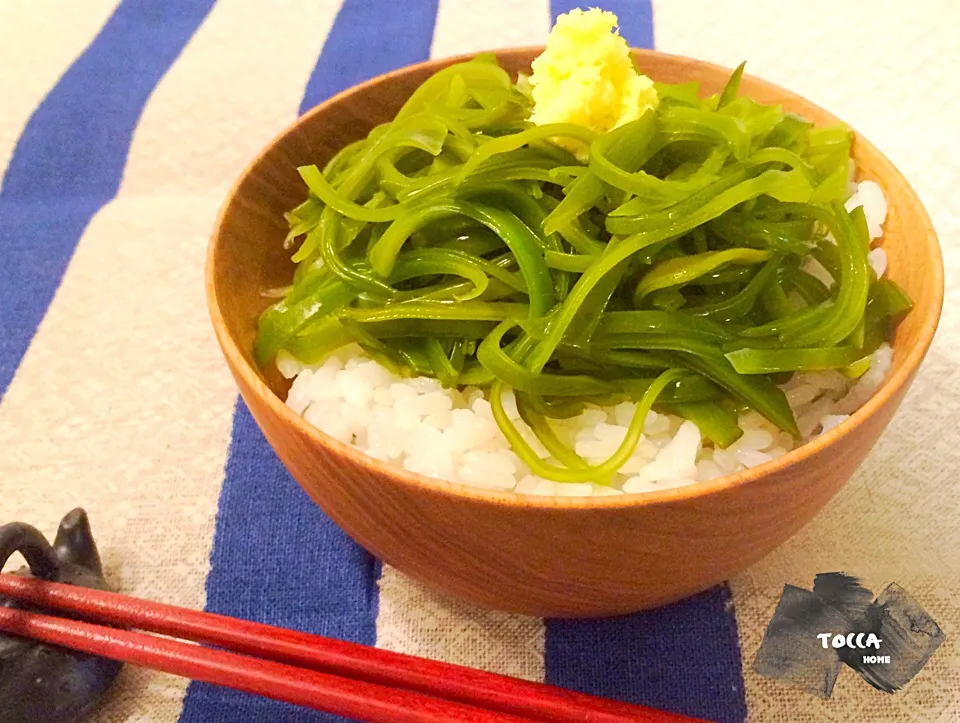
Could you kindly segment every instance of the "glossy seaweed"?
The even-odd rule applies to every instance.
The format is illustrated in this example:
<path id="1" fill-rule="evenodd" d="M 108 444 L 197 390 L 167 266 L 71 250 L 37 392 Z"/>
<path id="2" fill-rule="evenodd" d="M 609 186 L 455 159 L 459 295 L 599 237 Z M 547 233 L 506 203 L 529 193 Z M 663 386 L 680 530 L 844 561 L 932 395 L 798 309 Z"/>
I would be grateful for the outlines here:
<path id="1" fill-rule="evenodd" d="M 301 167 L 308 198 L 287 214 L 296 270 L 292 284 L 260 318 L 254 353 L 262 366 L 282 352 L 310 365 L 353 342 L 394 372 L 435 377 L 448 386 L 474 385 L 488 390 L 495 413 L 504 389 L 514 388 L 526 423 L 560 464 L 541 462 L 506 414 L 495 414 L 499 427 L 528 467 L 550 480 L 605 482 L 639 436 L 644 410 L 656 405 L 696 421 L 717 445 L 729 445 L 741 434 L 733 410 L 751 407 L 789 434 L 800 437 L 793 414 L 774 378 L 797 371 L 840 369 L 853 378 L 867 369 L 871 353 L 888 337 L 891 323 L 911 307 L 906 294 L 888 279 L 877 280 L 866 260 L 870 242 L 862 210 L 846 211 L 853 135 L 845 126 L 815 128 L 804 119 L 738 95 L 742 65 L 719 94 L 701 99 L 693 87 L 657 84 L 659 107 L 603 135 L 570 123 L 532 126 L 530 100 L 489 54 L 439 71 L 415 92 L 392 121 L 339 151 L 324 167 Z M 551 433 L 550 416 L 573 413 L 586 402 L 609 403 L 628 399 L 640 402 L 622 449 L 601 465 L 590 465 Z M 584 161 L 551 142 L 560 137 L 590 148 Z M 814 257 L 833 275 L 829 286 L 806 268 Z"/>

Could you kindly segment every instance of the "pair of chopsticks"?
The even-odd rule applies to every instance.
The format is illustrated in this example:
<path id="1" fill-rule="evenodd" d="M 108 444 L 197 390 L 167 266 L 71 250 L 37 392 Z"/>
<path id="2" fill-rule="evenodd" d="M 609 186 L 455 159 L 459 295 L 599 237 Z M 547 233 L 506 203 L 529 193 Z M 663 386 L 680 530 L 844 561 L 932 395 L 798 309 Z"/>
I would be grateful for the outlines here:
<path id="1" fill-rule="evenodd" d="M 373 723 L 448 723 L 459 721 L 587 721 L 599 723 L 645 722 L 650 723 L 693 723 L 695 719 L 496 674 L 277 627 L 96 590 L 0 573 L 0 594 L 49 611 L 81 616 L 83 621 L 0 606 L 0 631 L 262 696 Z M 169 637 L 158 637 L 133 628 Z"/>

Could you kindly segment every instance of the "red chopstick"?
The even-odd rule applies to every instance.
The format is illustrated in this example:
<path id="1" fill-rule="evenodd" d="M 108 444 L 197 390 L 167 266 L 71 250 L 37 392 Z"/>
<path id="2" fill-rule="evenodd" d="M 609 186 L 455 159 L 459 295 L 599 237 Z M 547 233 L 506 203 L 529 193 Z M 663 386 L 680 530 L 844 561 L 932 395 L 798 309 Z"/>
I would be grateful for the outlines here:
<path id="1" fill-rule="evenodd" d="M 117 594 L 0 573 L 0 593 L 50 610 L 74 613 L 96 623 L 131 628 L 218 646 L 219 650 L 128 631 L 23 611 L 0 608 L 0 630 L 167 672 L 371 722 L 525 720 L 554 721 L 693 723 L 696 719 L 578 693 L 551 686 L 296 631 Z"/>
<path id="2" fill-rule="evenodd" d="M 397 689 L 164 638 L 9 608 L 0 608 L 0 630 L 29 638 L 275 699 L 373 723 L 418 723 L 510 721 L 528 721 L 532 719 L 478 708 L 401 689 Z"/>

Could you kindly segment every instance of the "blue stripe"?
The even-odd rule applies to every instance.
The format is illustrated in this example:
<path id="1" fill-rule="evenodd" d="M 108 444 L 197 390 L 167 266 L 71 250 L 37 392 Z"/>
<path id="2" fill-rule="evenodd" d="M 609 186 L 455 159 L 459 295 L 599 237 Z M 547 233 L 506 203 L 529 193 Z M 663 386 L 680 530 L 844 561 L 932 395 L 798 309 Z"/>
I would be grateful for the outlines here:
<path id="1" fill-rule="evenodd" d="M 224 484 L 221 492 L 207 590 L 206 610 L 371 645 L 375 644 L 377 606 L 376 583 L 378 571 L 377 561 L 349 539 L 306 495 L 278 460 L 243 402 L 238 400 Z M 307 722 L 336 719 L 309 710 L 205 684 L 190 683 L 180 721 L 187 723 L 232 723 L 236 721 Z"/>
<path id="2" fill-rule="evenodd" d="M 746 715 L 738 635 L 728 587 L 721 586 L 671 606 L 621 618 L 585 621 L 545 620 L 545 675 L 548 682 L 556 685 L 725 723 L 743 721 Z M 652 6 L 649 0 L 602 0 L 595 5 L 613 12 L 619 17 L 620 32 L 632 47 L 652 48 L 654 39 Z M 573 0 L 551 0 L 552 19 L 582 4 Z"/>
<path id="3" fill-rule="evenodd" d="M 439 0 L 407 0 L 400 2 L 377 0 L 344 0 L 326 41 L 321 56 L 308 82 L 300 109 L 303 113 L 335 94 L 373 77 L 429 58 Z"/>
<path id="4" fill-rule="evenodd" d="M 650 0 L 600 0 L 596 2 L 582 2 L 582 0 L 550 0 L 550 7 L 552 20 L 555 24 L 557 16 L 577 8 L 597 7 L 615 13 L 619 20 L 619 31 L 631 47 L 646 48 L 654 48 L 654 29 L 652 4 Z"/>
<path id="5" fill-rule="evenodd" d="M 376 639 L 378 563 L 331 522 L 298 486 L 273 453 L 242 401 L 237 406 L 228 461 L 219 504 L 207 591 L 207 610 L 373 645 Z M 345 0 L 336 18 L 306 90 L 300 110 L 305 111 L 332 94 L 377 74 L 428 58 L 437 10 L 436 0 L 397 3 L 368 0 Z M 276 723 L 336 720 L 335 717 L 195 682 L 189 687 L 181 720 L 187 723 L 211 723 L 241 721 L 270 721 Z"/>
<path id="6" fill-rule="evenodd" d="M 550 619 L 546 621 L 545 642 L 545 675 L 547 682 L 563 687 L 724 723 L 740 723 L 746 716 L 738 637 L 728 587 L 721 586 L 669 606 L 624 617 L 582 621 Z"/>
<path id="7" fill-rule="evenodd" d="M 0 396 L 4 395 L 56 291 L 77 244 L 93 215 L 117 194 L 134 130 L 149 96 L 210 10 L 215 0 L 181 0 L 159 3 L 149 0 L 123 0 L 90 46 L 79 56 L 31 116 L 17 144 L 0 187 L 0 248 L 3 252 L 0 279 Z"/>

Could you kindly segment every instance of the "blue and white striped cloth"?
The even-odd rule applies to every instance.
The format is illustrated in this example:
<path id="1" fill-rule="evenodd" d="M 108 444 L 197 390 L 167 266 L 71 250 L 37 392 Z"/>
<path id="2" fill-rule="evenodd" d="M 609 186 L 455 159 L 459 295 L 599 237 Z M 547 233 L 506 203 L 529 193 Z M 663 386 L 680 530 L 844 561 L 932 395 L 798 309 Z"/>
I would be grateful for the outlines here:
<path id="1" fill-rule="evenodd" d="M 315 507 L 279 463 L 235 392 L 209 328 L 201 283 L 206 239 L 228 186 L 260 148 L 305 110 L 357 82 L 407 64 L 456 53 L 543 42 L 555 16 L 578 5 L 570 0 L 170 0 L 0 1 L 0 522 L 21 518 L 52 532 L 60 515 L 77 505 L 89 509 L 111 580 L 128 593 L 503 672 L 718 721 L 960 720 L 960 659 L 953 634 L 960 629 L 960 510 L 960 423 L 960 327 L 949 301 L 938 341 L 904 408 L 862 471 L 809 527 L 765 561 L 727 584 L 666 608 L 617 619 L 576 622 L 511 616 L 472 608 L 425 590 L 363 552 Z M 751 71 L 792 88 L 825 105 L 872 138 L 915 182 L 941 233 L 951 283 L 960 261 L 960 154 L 956 141 L 959 6 L 949 0 L 771 3 L 760 0 L 604 0 L 596 4 L 617 13 L 629 43 L 733 65 L 747 57 Z M 844 568 L 876 586 L 895 579 L 918 598 L 948 633 L 947 642 L 906 691 L 887 697 L 850 677 L 841 679 L 831 701 L 817 701 L 754 675 L 749 666 L 784 582 L 807 586 L 816 572 Z M 239 693 L 128 669 L 98 715 L 102 721 L 325 721 L 332 717 Z"/>

